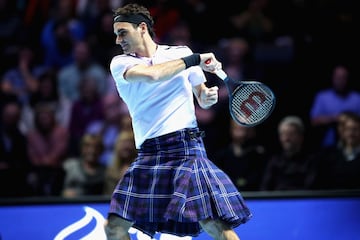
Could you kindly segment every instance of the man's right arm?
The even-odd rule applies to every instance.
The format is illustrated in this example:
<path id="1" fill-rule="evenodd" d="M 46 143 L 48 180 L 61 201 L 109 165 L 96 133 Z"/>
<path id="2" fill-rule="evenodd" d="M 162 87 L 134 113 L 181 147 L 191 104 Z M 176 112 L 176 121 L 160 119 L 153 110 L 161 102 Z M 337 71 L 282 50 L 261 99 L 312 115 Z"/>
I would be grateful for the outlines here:
<path id="1" fill-rule="evenodd" d="M 221 63 L 216 60 L 214 54 L 210 53 L 206 53 L 204 54 L 200 54 L 200 61 L 194 60 L 197 56 L 194 54 L 187 57 L 169 61 L 164 63 L 156 64 L 150 66 L 142 64 L 137 64 L 130 68 L 124 73 L 124 77 L 126 81 L 131 82 L 143 81 L 144 82 L 152 82 L 165 81 L 169 79 L 175 75 L 189 67 L 194 66 L 200 65 L 203 70 L 209 72 L 213 72 L 221 67 Z M 209 63 L 204 63 L 208 60 L 210 60 Z"/>

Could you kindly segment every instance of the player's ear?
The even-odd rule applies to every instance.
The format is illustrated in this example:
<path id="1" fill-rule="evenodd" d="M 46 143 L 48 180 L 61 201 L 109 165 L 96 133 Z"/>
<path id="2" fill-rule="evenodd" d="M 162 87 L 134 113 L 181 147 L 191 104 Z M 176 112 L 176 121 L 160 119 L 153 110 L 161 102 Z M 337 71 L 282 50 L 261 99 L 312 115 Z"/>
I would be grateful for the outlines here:
<path id="1" fill-rule="evenodd" d="M 142 33 L 143 33 L 147 32 L 148 28 L 147 30 L 147 24 L 145 22 L 141 22 L 138 26 L 140 29 L 141 27 Z"/>

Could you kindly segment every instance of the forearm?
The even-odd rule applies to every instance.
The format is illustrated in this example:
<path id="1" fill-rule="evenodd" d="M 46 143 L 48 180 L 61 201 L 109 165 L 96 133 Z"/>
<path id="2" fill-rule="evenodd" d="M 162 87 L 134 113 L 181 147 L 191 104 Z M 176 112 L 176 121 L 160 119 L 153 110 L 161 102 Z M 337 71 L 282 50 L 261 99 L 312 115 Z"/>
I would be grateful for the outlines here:
<path id="1" fill-rule="evenodd" d="M 193 54 L 189 56 L 174 60 L 158 64 L 150 65 L 152 66 L 144 65 L 137 65 L 130 68 L 126 71 L 124 76 L 127 81 L 132 82 L 142 81 L 145 82 L 154 82 L 165 81 L 169 79 L 180 72 L 190 67 L 195 66 L 199 66 L 205 71 L 209 72 L 213 72 L 217 69 L 221 68 L 221 63 L 216 60 L 215 56 L 211 53 L 207 53 L 203 54 Z M 210 59 L 209 63 L 205 62 Z"/>
<path id="2" fill-rule="evenodd" d="M 163 63 L 157 64 L 149 66 L 143 65 L 137 65 L 127 70 L 125 74 L 125 79 L 130 82 L 144 81 L 145 82 L 154 82 L 165 81 L 182 71 L 187 67 L 182 59 L 177 59 Z"/>

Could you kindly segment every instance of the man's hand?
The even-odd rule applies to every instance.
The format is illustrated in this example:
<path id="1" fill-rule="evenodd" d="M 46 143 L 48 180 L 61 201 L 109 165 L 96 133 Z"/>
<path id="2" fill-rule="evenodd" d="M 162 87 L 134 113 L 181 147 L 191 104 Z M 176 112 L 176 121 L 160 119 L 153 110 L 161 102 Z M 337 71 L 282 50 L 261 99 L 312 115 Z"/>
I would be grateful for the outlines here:
<path id="1" fill-rule="evenodd" d="M 199 104 L 202 108 L 206 108 L 205 109 L 210 107 L 216 103 L 218 102 L 218 87 L 216 86 L 209 88 L 206 87 L 202 88 L 200 93 L 199 100 Z"/>
<path id="2" fill-rule="evenodd" d="M 216 71 L 221 69 L 222 67 L 222 63 L 218 61 L 213 53 L 206 53 L 200 55 L 200 66 L 203 70 L 208 72 L 213 73 Z"/>

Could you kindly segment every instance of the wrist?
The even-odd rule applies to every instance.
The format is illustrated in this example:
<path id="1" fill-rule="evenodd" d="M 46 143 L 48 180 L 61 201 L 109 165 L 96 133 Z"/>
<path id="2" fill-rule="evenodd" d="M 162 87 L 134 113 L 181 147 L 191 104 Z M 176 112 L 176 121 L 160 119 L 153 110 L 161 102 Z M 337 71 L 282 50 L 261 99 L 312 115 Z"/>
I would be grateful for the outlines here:
<path id="1" fill-rule="evenodd" d="M 186 69 L 190 67 L 199 65 L 200 63 L 200 55 L 199 53 L 195 53 L 186 57 L 181 58 L 184 62 L 185 63 L 185 67 Z"/>

